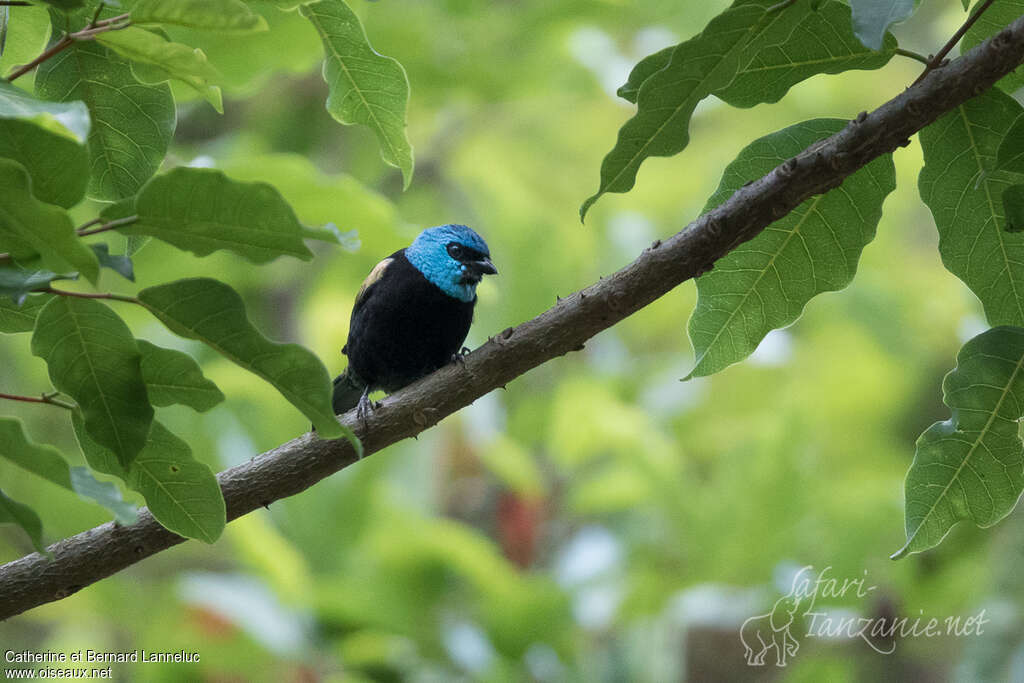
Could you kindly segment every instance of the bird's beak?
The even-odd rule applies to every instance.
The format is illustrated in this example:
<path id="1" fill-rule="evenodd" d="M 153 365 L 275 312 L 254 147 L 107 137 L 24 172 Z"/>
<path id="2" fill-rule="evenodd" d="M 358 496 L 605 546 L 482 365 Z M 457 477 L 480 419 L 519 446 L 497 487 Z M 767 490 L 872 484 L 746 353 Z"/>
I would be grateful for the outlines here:
<path id="1" fill-rule="evenodd" d="M 489 258 L 484 258 L 467 264 L 472 271 L 480 276 L 487 274 L 497 274 L 498 270 L 494 265 Z"/>

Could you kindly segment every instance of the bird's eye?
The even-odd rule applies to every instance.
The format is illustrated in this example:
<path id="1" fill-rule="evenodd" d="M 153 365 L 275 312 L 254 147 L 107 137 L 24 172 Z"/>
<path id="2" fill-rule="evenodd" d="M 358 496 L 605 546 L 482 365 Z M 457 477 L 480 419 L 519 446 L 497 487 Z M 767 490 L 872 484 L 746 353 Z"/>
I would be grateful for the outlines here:
<path id="1" fill-rule="evenodd" d="M 458 261 L 462 258 L 464 251 L 463 247 L 457 243 L 453 242 L 447 245 L 447 251 L 450 256 Z"/>

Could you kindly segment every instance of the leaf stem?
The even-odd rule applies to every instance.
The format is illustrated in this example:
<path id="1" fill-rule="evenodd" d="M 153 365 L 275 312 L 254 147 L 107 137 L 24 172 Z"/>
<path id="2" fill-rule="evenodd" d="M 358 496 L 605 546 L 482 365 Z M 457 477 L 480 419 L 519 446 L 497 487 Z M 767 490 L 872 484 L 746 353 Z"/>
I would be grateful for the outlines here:
<path id="1" fill-rule="evenodd" d="M 141 304 L 141 302 L 135 297 L 113 293 L 92 293 L 76 292 L 65 290 L 59 290 L 48 286 L 33 291 L 71 297 L 94 299 L 102 299 L 120 301 L 130 303 Z"/>
<path id="2" fill-rule="evenodd" d="M 54 405 L 69 410 L 73 410 L 77 407 L 73 404 L 55 398 L 59 392 L 53 392 L 49 393 L 44 393 L 37 397 L 0 393 L 0 399 L 4 399 L 24 402 L 37 403 L 42 403 Z"/>
<path id="3" fill-rule="evenodd" d="M 910 58 L 925 64 L 926 66 L 930 64 L 928 57 L 912 51 L 899 48 L 895 48 L 895 54 Z"/>
<path id="4" fill-rule="evenodd" d="M 32 70 L 42 63 L 58 54 L 77 41 L 90 40 L 99 34 L 108 31 L 122 29 L 131 25 L 130 12 L 108 19 L 91 22 L 87 27 L 74 33 L 66 34 L 31 62 L 18 68 L 7 77 L 8 83 Z"/>
<path id="5" fill-rule="evenodd" d="M 970 28 L 992 4 L 995 0 L 986 0 L 964 23 L 947 42 L 938 53 L 929 60 L 925 69 L 911 85 L 915 85 L 925 78 L 930 72 L 943 65 L 946 56 Z"/>
<path id="6" fill-rule="evenodd" d="M 132 215 L 124 218 L 116 219 L 92 229 L 85 229 L 90 226 L 99 223 L 102 219 L 96 219 L 85 224 L 76 230 L 78 236 L 82 237 L 92 235 L 111 230 L 136 222 L 140 218 L 136 215 Z"/>

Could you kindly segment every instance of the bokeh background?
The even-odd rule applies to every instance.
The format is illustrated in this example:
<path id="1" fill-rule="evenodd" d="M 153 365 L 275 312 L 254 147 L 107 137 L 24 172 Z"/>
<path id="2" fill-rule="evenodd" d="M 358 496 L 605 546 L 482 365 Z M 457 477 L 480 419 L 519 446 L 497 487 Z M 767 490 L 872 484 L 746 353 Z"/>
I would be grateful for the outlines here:
<path id="1" fill-rule="evenodd" d="M 185 543 L 70 597 L 0 624 L 3 650 L 199 651 L 199 664 L 114 666 L 115 679 L 144 681 L 735 680 L 1024 680 L 1023 519 L 1017 512 L 993 530 L 957 526 L 940 548 L 896 562 L 886 558 L 903 544 L 902 484 L 916 438 L 931 422 L 948 418 L 939 387 L 961 344 L 985 327 L 977 301 L 939 262 L 934 224 L 915 191 L 921 151 L 916 143 L 895 153 L 899 182 L 851 288 L 813 300 L 795 326 L 770 334 L 752 358 L 710 378 L 681 383 L 693 360 L 685 329 L 696 291 L 689 282 L 589 343 L 585 351 L 546 364 L 412 440 L 389 448 L 297 495 L 230 524 L 217 544 Z M 400 173 L 382 164 L 371 132 L 337 125 L 325 111 L 319 39 L 301 16 L 251 1 L 272 26 L 269 34 L 240 37 L 181 32 L 174 37 L 203 48 L 225 77 L 225 115 L 183 96 L 170 163 L 216 166 L 238 180 L 265 180 L 280 190 L 307 224 L 335 223 L 348 237 L 346 249 L 319 244 L 310 264 L 284 258 L 261 268 L 225 254 L 201 259 L 154 242 L 136 255 L 136 286 L 107 273 L 104 286 L 120 292 L 192 275 L 216 275 L 241 291 L 256 325 L 272 338 L 302 342 L 338 373 L 354 294 L 370 267 L 429 225 L 463 221 L 485 235 L 501 274 L 482 283 L 470 347 L 629 262 L 653 239 L 675 233 L 700 213 L 727 163 L 754 138 L 811 117 L 853 117 L 902 91 L 921 66 L 898 56 L 884 70 L 811 78 L 778 103 L 739 111 L 707 99 L 693 117 L 691 145 L 677 158 L 647 160 L 630 195 L 605 195 L 580 226 L 576 208 L 597 186 L 599 164 L 633 107 L 613 96 L 638 58 L 698 32 L 725 2 L 530 0 L 354 1 L 374 47 L 404 64 L 412 86 L 408 132 L 418 155 L 414 183 L 402 193 Z M 859 638 L 806 638 L 786 667 L 747 667 L 738 631 L 745 618 L 767 612 L 803 566 L 877 587 L 866 596 L 819 597 L 815 609 L 856 618 L 988 616 L 982 636 L 904 639 L 886 656 Z M 208 414 L 165 408 L 160 418 L 217 471 L 303 433 L 308 422 L 269 386 L 201 347 L 173 337 L 145 313 L 120 307 L 138 337 L 192 352 L 229 399 Z M 107 521 L 104 510 L 0 463 L 5 488 L 40 511 L 49 542 Z M 964 18 L 960 2 L 926 3 L 898 32 L 902 47 L 933 53 Z M 0 336 L 0 386 L 26 395 L 47 388 L 45 364 L 29 354 L 27 335 Z M 65 413 L 45 406 L 5 403 L 2 411 L 22 417 L 33 440 L 55 443 L 75 462 L 82 462 Z M 0 527 L 0 560 L 10 561 L 32 550 L 18 529 Z M 11 33 L 39 17 L 34 8 L 13 8 Z"/>

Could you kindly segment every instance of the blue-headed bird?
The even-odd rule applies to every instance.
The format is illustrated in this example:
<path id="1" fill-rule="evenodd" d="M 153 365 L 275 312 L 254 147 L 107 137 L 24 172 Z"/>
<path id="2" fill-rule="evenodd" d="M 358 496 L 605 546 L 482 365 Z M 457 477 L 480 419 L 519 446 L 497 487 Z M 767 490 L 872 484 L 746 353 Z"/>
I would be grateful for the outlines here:
<path id="1" fill-rule="evenodd" d="M 477 286 L 485 274 L 497 274 L 486 242 L 473 230 L 463 225 L 451 224 L 424 229 L 409 247 L 396 251 L 375 266 L 358 291 L 351 315 L 348 339 L 341 352 L 347 355 L 349 363 L 345 371 L 334 380 L 333 407 L 337 415 L 359 405 L 362 410 L 370 407 L 368 396 L 372 390 L 395 391 L 451 362 L 460 352 L 472 321 Z"/>

